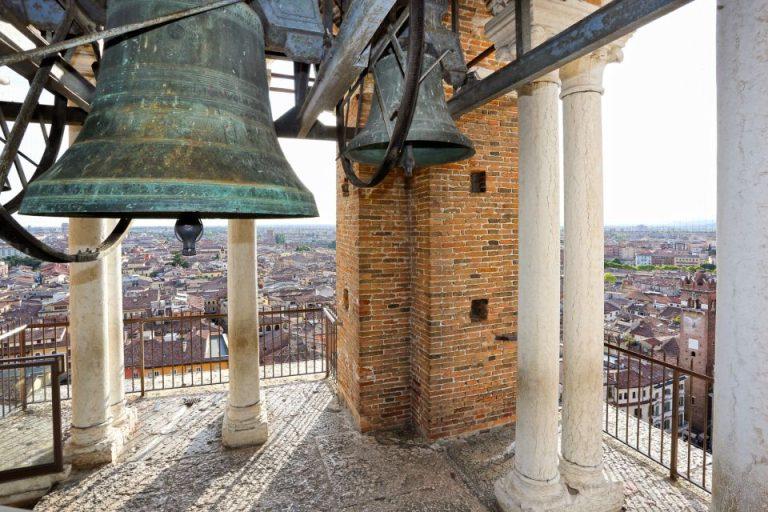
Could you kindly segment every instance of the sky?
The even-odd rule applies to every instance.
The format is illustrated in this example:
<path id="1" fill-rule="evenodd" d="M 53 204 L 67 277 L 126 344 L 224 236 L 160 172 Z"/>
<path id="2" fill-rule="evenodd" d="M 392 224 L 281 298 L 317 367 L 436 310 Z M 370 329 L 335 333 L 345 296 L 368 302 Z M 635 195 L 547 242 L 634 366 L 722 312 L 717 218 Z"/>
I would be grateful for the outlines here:
<path id="1" fill-rule="evenodd" d="M 697 0 L 637 31 L 624 48 L 624 62 L 607 66 L 604 79 L 604 152 L 605 216 L 606 224 L 648 224 L 683 223 L 716 219 L 716 115 L 715 0 Z"/>
<path id="2" fill-rule="evenodd" d="M 715 0 L 697 0 L 637 31 L 625 46 L 623 63 L 609 65 L 605 72 L 603 106 L 605 201 L 605 221 L 607 225 L 689 223 L 716 219 L 716 95 L 715 72 Z M 280 146 L 299 177 L 314 194 L 320 211 L 320 217 L 302 222 L 335 225 L 335 143 L 281 138 Z M 22 101 L 25 82 L 3 67 L 0 76 L 11 80 L 11 86 L 0 86 L 0 94 L 4 100 Z M 273 116 L 278 117 L 293 105 L 293 95 L 273 92 L 271 96 Z M 21 224 L 58 226 L 66 219 L 19 217 Z M 26 139 L 22 148 L 35 158 L 41 153 L 40 135 Z M 290 63 L 278 63 L 275 72 L 290 72 Z M 138 225 L 174 223 L 170 221 L 138 221 Z M 329 124 L 333 118 L 327 113 L 321 120 Z M 225 221 L 207 221 L 206 225 L 222 225 Z M 268 224 L 293 223 L 297 221 L 273 221 Z"/>

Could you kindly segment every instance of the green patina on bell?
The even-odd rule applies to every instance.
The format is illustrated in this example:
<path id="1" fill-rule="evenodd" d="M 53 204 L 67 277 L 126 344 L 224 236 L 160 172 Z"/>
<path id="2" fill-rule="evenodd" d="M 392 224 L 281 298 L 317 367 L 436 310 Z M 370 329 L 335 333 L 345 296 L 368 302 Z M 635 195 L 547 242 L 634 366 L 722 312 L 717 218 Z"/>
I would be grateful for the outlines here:
<path id="1" fill-rule="evenodd" d="M 188 213 L 214 218 L 265 218 L 318 216 L 314 198 L 294 173 L 279 147 L 271 116 L 262 24 L 255 11 L 243 4 L 238 4 L 145 31 L 136 36 L 111 40 L 103 55 L 93 107 L 77 140 L 50 170 L 30 185 L 20 209 L 21 214 L 46 216 L 175 218 Z M 108 27 L 114 27 L 141 21 L 199 4 L 199 0 L 122 0 L 108 2 Z"/>
<path id="2" fill-rule="evenodd" d="M 432 67 L 437 59 L 427 53 L 424 57 L 423 73 L 432 68 L 420 85 L 416 109 L 406 141 L 412 148 L 416 167 L 424 167 L 454 162 L 472 157 L 476 153 L 471 140 L 459 132 L 447 108 L 439 66 Z M 391 54 L 379 60 L 375 65 L 376 84 L 374 94 L 367 124 L 354 139 L 349 142 L 345 155 L 352 160 L 367 164 L 377 165 L 383 161 L 390 138 L 389 132 L 380 108 L 376 94 L 380 94 L 386 110 L 391 116 L 401 98 L 404 85 L 402 72 L 395 56 Z M 394 119 L 389 122 L 390 126 L 394 126 Z"/>

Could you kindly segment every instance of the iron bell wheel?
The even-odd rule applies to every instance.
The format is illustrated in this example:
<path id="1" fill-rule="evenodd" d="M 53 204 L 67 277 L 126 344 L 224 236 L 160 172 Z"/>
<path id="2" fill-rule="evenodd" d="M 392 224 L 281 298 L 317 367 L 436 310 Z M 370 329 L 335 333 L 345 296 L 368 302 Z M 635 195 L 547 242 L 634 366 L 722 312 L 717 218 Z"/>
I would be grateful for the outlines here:
<path id="1" fill-rule="evenodd" d="M 319 215 L 313 196 L 298 178 L 280 150 L 273 124 L 269 101 L 263 28 L 257 13 L 242 3 L 111 41 L 104 52 L 93 107 L 77 140 L 54 166 L 30 185 L 19 210 L 24 215 L 91 217 L 175 218 L 190 214 L 211 218 L 265 218 L 310 217 Z M 194 7 L 198 0 L 135 0 L 108 3 L 108 28 L 150 19 L 180 8 L 180 3 Z"/>
<path id="2" fill-rule="evenodd" d="M 425 167 L 459 161 L 472 157 L 475 153 L 473 142 L 459 131 L 449 113 L 445 98 L 439 66 L 434 66 L 436 59 L 432 56 L 425 54 L 421 73 L 427 72 L 420 86 L 416 108 L 406 140 L 406 144 L 412 147 L 416 167 Z M 400 67 L 394 54 L 389 54 L 378 61 L 374 66 L 376 79 L 374 94 L 367 124 L 355 138 L 350 141 L 346 149 L 346 155 L 349 159 L 366 164 L 377 165 L 383 161 L 390 139 L 389 130 L 387 125 L 402 95 L 403 77 Z M 377 99 L 379 94 L 389 118 L 385 121 Z"/>

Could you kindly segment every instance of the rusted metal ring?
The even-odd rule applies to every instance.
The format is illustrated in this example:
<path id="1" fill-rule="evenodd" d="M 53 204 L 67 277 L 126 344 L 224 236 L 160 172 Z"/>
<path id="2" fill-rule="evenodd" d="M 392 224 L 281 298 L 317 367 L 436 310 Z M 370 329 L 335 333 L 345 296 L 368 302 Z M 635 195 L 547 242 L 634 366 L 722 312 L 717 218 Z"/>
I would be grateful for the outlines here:
<path id="1" fill-rule="evenodd" d="M 0 207 L 0 237 L 18 250 L 31 257 L 45 261 L 57 263 L 79 263 L 97 261 L 118 244 L 122 242 L 130 227 L 131 219 L 125 218 L 120 219 L 117 225 L 109 236 L 96 249 L 83 251 L 73 254 L 69 254 L 58 250 L 42 242 L 20 225 L 4 207 Z"/>

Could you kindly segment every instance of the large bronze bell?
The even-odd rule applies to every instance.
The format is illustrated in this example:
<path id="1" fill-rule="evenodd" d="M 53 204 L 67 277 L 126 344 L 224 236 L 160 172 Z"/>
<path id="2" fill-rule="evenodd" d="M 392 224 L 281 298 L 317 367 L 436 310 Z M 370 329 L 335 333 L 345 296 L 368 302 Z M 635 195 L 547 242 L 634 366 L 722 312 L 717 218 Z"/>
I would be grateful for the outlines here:
<path id="1" fill-rule="evenodd" d="M 93 107 L 77 140 L 50 170 L 30 185 L 21 205 L 21 214 L 50 216 L 175 218 L 187 214 L 215 218 L 265 218 L 318 216 L 314 198 L 294 173 L 279 147 L 270 110 L 262 23 L 252 8 L 240 3 L 145 31 L 137 35 L 111 41 L 103 54 Z M 108 2 L 108 27 L 114 27 L 145 20 L 199 4 L 199 0 L 117 0 Z"/>
<path id="2" fill-rule="evenodd" d="M 434 66 L 436 60 L 432 55 L 424 55 L 423 72 L 428 73 L 420 85 L 416 110 L 405 142 L 412 147 L 416 168 L 453 162 L 469 158 L 474 155 L 475 151 L 471 140 L 459 132 L 447 108 L 439 66 Z M 401 98 L 404 80 L 400 67 L 394 54 L 389 54 L 378 61 L 375 65 L 375 90 L 366 126 L 349 143 L 346 150 L 346 156 L 352 160 L 367 164 L 377 165 L 383 161 L 390 138 L 388 126 L 394 126 L 393 115 Z M 379 95 L 386 112 L 387 120 L 383 115 L 378 101 Z"/>

